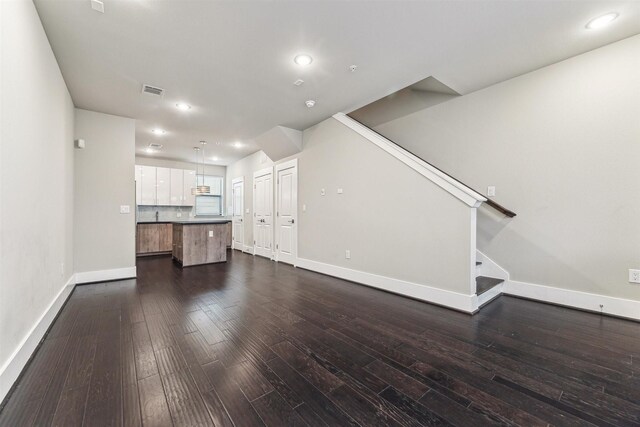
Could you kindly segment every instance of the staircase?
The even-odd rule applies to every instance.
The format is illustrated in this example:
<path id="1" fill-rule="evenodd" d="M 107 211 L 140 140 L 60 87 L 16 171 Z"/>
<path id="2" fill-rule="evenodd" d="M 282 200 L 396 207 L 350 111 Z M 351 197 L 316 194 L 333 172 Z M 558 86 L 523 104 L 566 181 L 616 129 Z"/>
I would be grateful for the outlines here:
<path id="1" fill-rule="evenodd" d="M 501 295 L 505 284 L 509 277 L 508 273 L 485 255 L 476 250 L 476 211 L 482 204 L 493 209 L 508 218 L 516 217 L 516 213 L 495 202 L 457 179 L 365 125 L 349 116 L 342 113 L 336 113 L 333 118 L 426 178 L 446 192 L 463 203 L 470 211 L 469 218 L 472 231 L 470 236 L 469 245 L 471 252 L 471 261 L 462 251 L 456 262 L 469 273 L 469 287 L 467 292 L 451 292 L 451 298 L 438 295 L 436 299 L 419 298 L 473 314 L 481 308 Z M 476 252 L 475 261 L 473 257 L 474 249 Z M 460 226 L 468 226 L 462 222 Z"/>
<path id="2" fill-rule="evenodd" d="M 477 300 L 479 309 L 498 298 L 502 293 L 505 282 L 509 277 L 508 273 L 485 255 L 479 251 L 476 251 L 476 264 L 475 279 Z"/>

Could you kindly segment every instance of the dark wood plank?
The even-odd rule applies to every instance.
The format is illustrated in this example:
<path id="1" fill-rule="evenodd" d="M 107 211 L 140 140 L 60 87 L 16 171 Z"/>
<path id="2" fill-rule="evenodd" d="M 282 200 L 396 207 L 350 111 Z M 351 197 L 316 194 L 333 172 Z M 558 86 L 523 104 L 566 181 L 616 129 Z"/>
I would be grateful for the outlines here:
<path id="1" fill-rule="evenodd" d="M 140 405 L 143 425 L 156 426 L 169 426 L 173 425 L 166 397 L 163 388 L 161 380 L 159 375 L 155 375 L 138 381 L 138 387 L 140 395 Z"/>
<path id="2" fill-rule="evenodd" d="M 214 425 L 206 406 L 193 380 L 186 369 L 161 376 L 171 415 L 175 425 L 180 426 L 212 426 Z"/>
<path id="3" fill-rule="evenodd" d="M 306 426 L 308 425 L 297 412 L 288 405 L 277 392 L 273 391 L 253 401 L 252 404 L 260 416 L 267 426 Z"/>

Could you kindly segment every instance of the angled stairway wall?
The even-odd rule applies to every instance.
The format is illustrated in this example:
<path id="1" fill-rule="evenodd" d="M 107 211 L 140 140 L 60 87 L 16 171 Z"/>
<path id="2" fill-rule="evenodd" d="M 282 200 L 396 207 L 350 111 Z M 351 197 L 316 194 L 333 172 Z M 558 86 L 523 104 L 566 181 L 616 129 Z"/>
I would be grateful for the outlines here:
<path id="1" fill-rule="evenodd" d="M 496 185 L 496 200 L 517 212 L 519 217 L 511 220 L 482 207 L 478 213 L 478 249 L 509 271 L 511 277 L 506 289 L 516 294 L 584 308 L 632 317 L 633 310 L 619 307 L 639 307 L 626 302 L 640 301 L 640 285 L 628 283 L 628 268 L 640 268 L 640 192 L 636 161 L 640 156 L 640 78 L 640 36 L 636 36 L 400 118 L 373 128 L 395 142 L 473 187 L 484 191 L 490 185 Z"/>
<path id="2" fill-rule="evenodd" d="M 298 155 L 299 169 L 299 241 L 298 266 L 468 312 L 474 312 L 477 306 L 472 285 L 475 281 L 475 221 L 477 201 L 469 199 L 470 206 L 336 119 L 332 118 L 304 131 L 302 152 Z M 345 250 L 352 252 L 349 260 L 345 256 Z"/>

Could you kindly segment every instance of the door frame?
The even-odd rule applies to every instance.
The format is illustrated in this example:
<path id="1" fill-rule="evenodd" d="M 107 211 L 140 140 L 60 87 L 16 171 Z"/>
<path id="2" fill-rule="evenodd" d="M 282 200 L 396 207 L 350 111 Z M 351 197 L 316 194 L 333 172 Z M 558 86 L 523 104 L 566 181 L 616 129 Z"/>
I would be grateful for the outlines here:
<path id="1" fill-rule="evenodd" d="M 279 219 L 279 205 L 280 197 L 279 174 L 280 171 L 291 168 L 295 168 L 295 180 L 296 178 L 295 187 L 295 203 L 293 207 L 294 210 L 293 219 L 297 222 L 293 228 L 294 238 L 293 265 L 297 267 L 298 253 L 298 228 L 299 224 L 298 207 L 298 159 L 297 158 L 275 165 L 275 185 L 276 189 L 275 196 L 275 208 L 276 212 L 274 230 L 274 241 L 276 248 L 274 257 L 275 261 L 279 261 L 279 256 L 280 228 L 278 223 Z"/>
<path id="2" fill-rule="evenodd" d="M 273 219 L 274 217 L 273 213 L 274 203 L 275 205 L 274 196 L 274 167 L 270 166 L 259 170 L 253 173 L 253 180 L 252 184 L 253 186 L 252 193 L 253 207 L 252 205 L 253 214 L 251 218 L 253 239 L 253 242 L 251 246 L 254 257 L 256 253 L 256 224 L 255 220 L 256 216 L 256 189 L 255 182 L 256 178 L 266 175 L 270 173 L 272 177 L 271 201 L 272 215 L 272 226 L 271 230 L 272 232 L 271 241 L 274 242 L 274 235 L 273 237 L 274 229 Z M 274 246 L 272 243 L 271 254 L 268 259 L 274 260 Z"/>
<path id="3" fill-rule="evenodd" d="M 242 214 L 241 212 L 243 227 L 242 246 L 238 248 L 235 247 L 235 227 L 233 227 L 233 221 L 235 214 L 235 212 L 232 213 L 232 249 L 236 249 L 242 251 L 246 251 L 245 244 L 245 235 L 244 231 L 245 223 L 245 202 L 244 204 L 245 191 L 244 176 L 243 176 L 232 179 L 231 191 L 232 209 L 234 208 L 234 203 L 235 197 L 233 193 L 236 184 L 241 183 L 242 185 Z"/>

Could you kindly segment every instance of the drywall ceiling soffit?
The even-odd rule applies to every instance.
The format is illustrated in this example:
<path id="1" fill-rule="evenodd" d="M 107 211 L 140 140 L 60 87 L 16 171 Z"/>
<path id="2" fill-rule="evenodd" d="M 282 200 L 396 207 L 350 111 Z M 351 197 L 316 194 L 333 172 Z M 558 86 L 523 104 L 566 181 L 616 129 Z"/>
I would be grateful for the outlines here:
<path id="1" fill-rule="evenodd" d="M 289 128 L 282 126 L 277 126 L 259 136 L 254 140 L 257 145 L 271 160 L 276 161 L 280 160 L 298 153 L 302 150 L 302 132 L 298 130 Z"/>

